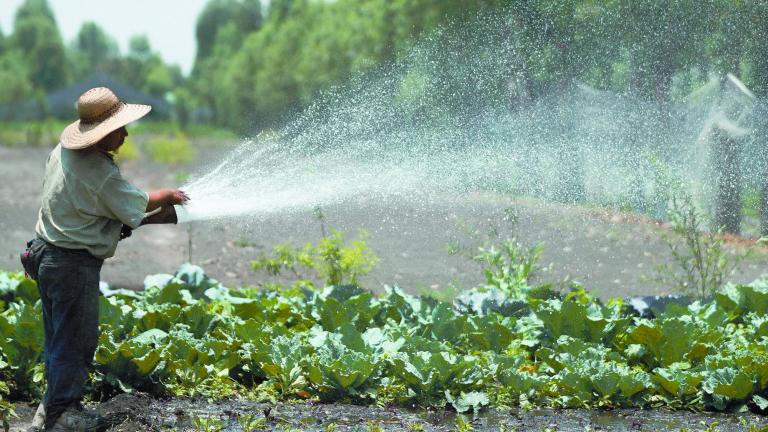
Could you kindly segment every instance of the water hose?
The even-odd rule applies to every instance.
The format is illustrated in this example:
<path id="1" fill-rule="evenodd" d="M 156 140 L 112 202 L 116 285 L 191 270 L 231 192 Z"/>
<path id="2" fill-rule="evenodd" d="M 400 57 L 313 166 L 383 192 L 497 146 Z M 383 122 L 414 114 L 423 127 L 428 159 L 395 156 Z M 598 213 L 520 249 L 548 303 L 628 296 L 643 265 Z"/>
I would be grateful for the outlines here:
<path id="1" fill-rule="evenodd" d="M 192 219 L 191 218 L 188 211 L 187 211 L 183 205 L 174 205 L 174 209 L 176 213 L 177 219 L 177 223 L 179 224 L 188 222 Z"/>
<path id="2" fill-rule="evenodd" d="M 162 210 L 162 207 L 159 207 L 149 212 L 147 212 L 144 214 L 144 218 L 146 218 L 154 215 L 158 213 Z"/>

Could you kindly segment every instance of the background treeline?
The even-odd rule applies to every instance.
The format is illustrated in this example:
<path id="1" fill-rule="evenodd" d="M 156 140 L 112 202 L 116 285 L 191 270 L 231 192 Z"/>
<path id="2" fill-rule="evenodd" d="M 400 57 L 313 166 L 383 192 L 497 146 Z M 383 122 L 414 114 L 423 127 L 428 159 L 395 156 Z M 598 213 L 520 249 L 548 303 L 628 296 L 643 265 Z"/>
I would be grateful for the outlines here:
<path id="1" fill-rule="evenodd" d="M 84 79 L 98 72 L 106 73 L 118 80 L 139 90 L 155 96 L 165 97 L 183 88 L 187 81 L 179 67 L 166 65 L 158 54 L 153 51 L 147 38 L 141 34 L 130 39 L 128 53 L 120 53 L 116 41 L 105 32 L 97 23 L 89 22 L 84 23 L 75 39 L 66 44 L 62 38 L 54 15 L 46 0 L 27 0 L 16 12 L 13 29 L 7 36 L 0 33 L 0 105 L 12 105 L 31 100 L 41 101 L 47 94 Z"/>
<path id="2" fill-rule="evenodd" d="M 13 30 L 0 36 L 0 106 L 37 98 L 100 71 L 149 94 L 167 99 L 174 105 L 174 116 L 182 123 L 201 120 L 237 130 L 251 131 L 278 126 L 288 114 L 307 106 L 325 89 L 347 83 L 352 77 L 375 70 L 404 56 L 421 35 L 439 26 L 456 26 L 480 14 L 493 14 L 503 19 L 512 57 L 506 84 L 513 104 L 524 103 L 562 88 L 575 80 L 603 89 L 655 101 L 662 108 L 675 97 L 675 91 L 693 89 L 714 73 L 734 72 L 760 97 L 768 96 L 768 3 L 763 0 L 681 0 L 666 2 L 651 0 L 282 0 L 211 0 L 198 18 L 196 33 L 198 49 L 192 73 L 186 77 L 178 67 L 165 64 L 143 35 L 131 39 L 127 53 L 120 53 L 114 40 L 96 23 L 85 23 L 74 41 L 63 41 L 53 14 L 46 0 L 28 0 L 17 10 Z"/>

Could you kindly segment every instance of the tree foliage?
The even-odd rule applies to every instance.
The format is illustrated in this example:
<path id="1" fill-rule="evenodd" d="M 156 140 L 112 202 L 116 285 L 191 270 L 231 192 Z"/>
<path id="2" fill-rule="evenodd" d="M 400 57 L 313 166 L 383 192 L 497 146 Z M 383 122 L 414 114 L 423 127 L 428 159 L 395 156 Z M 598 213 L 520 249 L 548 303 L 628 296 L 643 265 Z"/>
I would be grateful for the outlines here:
<path id="1" fill-rule="evenodd" d="M 215 113 L 214 120 L 232 127 L 250 126 L 255 129 L 277 125 L 290 112 L 308 105 L 324 90 L 346 83 L 353 77 L 387 64 L 406 54 L 415 41 L 439 27 L 452 27 L 483 13 L 500 15 L 507 23 L 505 31 L 514 52 L 509 61 L 510 73 L 517 81 L 510 89 L 523 99 L 539 98 L 577 79 L 603 89 L 626 93 L 657 102 L 663 107 L 670 102 L 673 77 L 696 69 L 701 77 L 712 71 L 749 71 L 754 78 L 761 73 L 766 51 L 763 47 L 765 21 L 764 1 L 735 2 L 726 0 L 681 1 L 663 5 L 655 1 L 604 0 L 481 0 L 340 0 L 333 2 L 305 0 L 283 0 L 270 3 L 262 26 L 240 40 L 227 35 L 228 29 L 243 29 L 232 17 L 239 7 L 236 1 L 215 0 L 209 3 L 198 24 L 199 53 L 196 65 L 198 89 L 205 93 L 203 82 L 210 87 L 206 99 Z M 734 33 L 740 29 L 749 33 L 751 38 L 739 38 Z M 210 86 L 212 75 L 220 78 L 216 85 Z"/>
<path id="2" fill-rule="evenodd" d="M 69 72 L 66 66 L 66 52 L 57 25 L 44 0 L 28 0 L 18 11 L 14 25 L 13 41 L 14 47 L 24 54 L 24 58 L 30 73 L 30 79 L 36 87 L 49 91 L 56 89 L 67 82 Z"/>
<path id="3" fill-rule="evenodd" d="M 238 45 L 244 36 L 259 29 L 262 23 L 262 8 L 259 0 L 213 0 L 208 3 L 198 19 L 196 27 L 197 53 L 196 62 L 203 61 L 213 55 L 219 34 L 228 24 L 232 24 L 236 31 L 228 36 L 227 44 Z M 237 36 L 232 40 L 233 34 Z"/>
<path id="4" fill-rule="evenodd" d="M 28 99 L 33 95 L 34 89 L 32 82 L 27 78 L 29 74 L 20 52 L 14 51 L 0 55 L 0 80 L 3 84 L 0 88 L 0 104 L 13 104 L 22 102 Z"/>
<path id="5" fill-rule="evenodd" d="M 72 63 L 71 70 L 75 73 L 78 78 L 84 77 L 97 70 L 103 70 L 108 67 L 108 63 L 119 56 L 119 50 L 116 41 L 107 34 L 96 22 L 84 22 L 80 29 L 73 44 L 70 59 Z"/>
<path id="6" fill-rule="evenodd" d="M 46 0 L 27 0 L 18 8 L 13 29 L 5 38 L 0 32 L 0 53 L 6 62 L 21 61 L 4 69 L 27 74 L 9 84 L 20 88 L 4 89 L 5 100 L 32 93 L 43 94 L 100 70 L 110 73 L 118 79 L 159 97 L 182 92 L 189 116 L 201 107 L 213 122 L 233 128 L 256 130 L 278 126 L 292 113 L 309 105 L 327 90 L 401 60 L 422 39 L 486 15 L 504 22 L 497 30 L 510 47 L 506 62 L 509 75 L 501 78 L 513 108 L 557 92 L 576 81 L 658 103 L 662 115 L 674 96 L 673 82 L 693 88 L 710 73 L 734 72 L 760 97 L 768 96 L 768 6 L 762 0 L 683 0 L 667 3 L 650 0 L 296 0 L 210 0 L 198 17 L 195 32 L 197 52 L 192 75 L 187 79 L 177 68 L 166 65 L 152 49 L 146 37 L 135 36 L 127 53 L 121 54 L 112 38 L 96 23 L 85 23 L 68 50 L 64 47 L 54 15 Z M 458 61 L 472 54 L 457 48 L 451 55 Z"/>

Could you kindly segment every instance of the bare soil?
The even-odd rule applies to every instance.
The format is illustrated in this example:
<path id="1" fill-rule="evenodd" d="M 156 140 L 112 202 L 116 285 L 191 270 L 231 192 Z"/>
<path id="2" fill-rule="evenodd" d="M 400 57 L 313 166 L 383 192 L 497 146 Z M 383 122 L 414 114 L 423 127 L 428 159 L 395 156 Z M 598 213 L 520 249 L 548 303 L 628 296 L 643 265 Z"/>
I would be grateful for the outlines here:
<path id="1" fill-rule="evenodd" d="M 368 230 L 370 247 L 381 259 L 380 265 L 362 281 L 369 289 L 380 290 L 384 284 L 396 284 L 412 292 L 444 292 L 483 283 L 483 276 L 478 266 L 463 256 L 450 256 L 445 249 L 449 243 L 457 240 L 468 241 L 460 222 L 477 227 L 484 233 L 496 226 L 503 237 L 515 236 L 525 245 L 542 244 L 544 248 L 541 265 L 552 269 L 537 276 L 538 282 L 568 279 L 577 281 L 603 298 L 618 296 L 668 294 L 670 289 L 644 281 L 657 266 L 670 263 L 668 249 L 660 235 L 669 229 L 643 217 L 588 208 L 521 200 L 490 193 L 467 193 L 459 195 L 435 197 L 430 203 L 402 199 L 385 202 L 359 202 L 325 207 L 327 226 L 343 230 L 353 239 L 359 230 Z M 312 210 L 305 211 L 248 219 L 237 219 L 172 226 L 145 226 L 119 245 L 116 256 L 105 262 L 101 277 L 113 286 L 140 289 L 147 274 L 171 273 L 188 260 L 203 267 L 210 275 L 228 286 L 259 285 L 269 279 L 252 271 L 250 262 L 279 243 L 299 245 L 321 238 L 321 227 Z M 18 254 L 27 240 L 34 235 L 44 165 L 49 149 L 0 147 L 0 269 L 19 270 Z M 144 160 L 121 162 L 124 176 L 145 190 L 178 185 L 176 173 L 195 172 L 201 164 L 171 167 Z M 766 253 L 761 253 L 738 268 L 731 280 L 743 282 L 751 281 L 768 271 Z M 219 158 L 224 150 L 202 149 L 199 160 L 208 163 Z M 515 214 L 516 222 L 512 227 L 502 222 L 508 208 Z M 731 243 L 738 248 L 750 242 L 735 238 Z"/>

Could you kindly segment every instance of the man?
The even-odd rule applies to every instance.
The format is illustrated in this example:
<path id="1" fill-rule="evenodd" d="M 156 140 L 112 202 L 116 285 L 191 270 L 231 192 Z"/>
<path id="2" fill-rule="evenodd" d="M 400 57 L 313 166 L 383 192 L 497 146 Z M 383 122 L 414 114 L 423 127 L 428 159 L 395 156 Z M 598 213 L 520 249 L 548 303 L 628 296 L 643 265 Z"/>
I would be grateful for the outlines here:
<path id="1" fill-rule="evenodd" d="M 146 193 L 124 180 L 113 158 L 127 136 L 126 125 L 143 117 L 151 110 L 150 106 L 124 103 L 109 89 L 101 87 L 89 90 L 80 96 L 77 105 L 79 120 L 66 127 L 46 163 L 42 201 L 36 228 L 37 238 L 29 243 L 22 259 L 26 272 L 37 281 L 42 304 L 45 333 L 44 355 L 47 386 L 43 400 L 33 421 L 33 430 L 71 431 L 96 430 L 105 426 L 99 416 L 82 408 L 83 387 L 98 343 L 98 305 L 100 270 L 104 259 L 114 256 L 118 240 L 140 225 L 154 223 L 176 223 L 175 205 L 182 205 L 189 199 L 181 190 L 167 189 Z"/>

